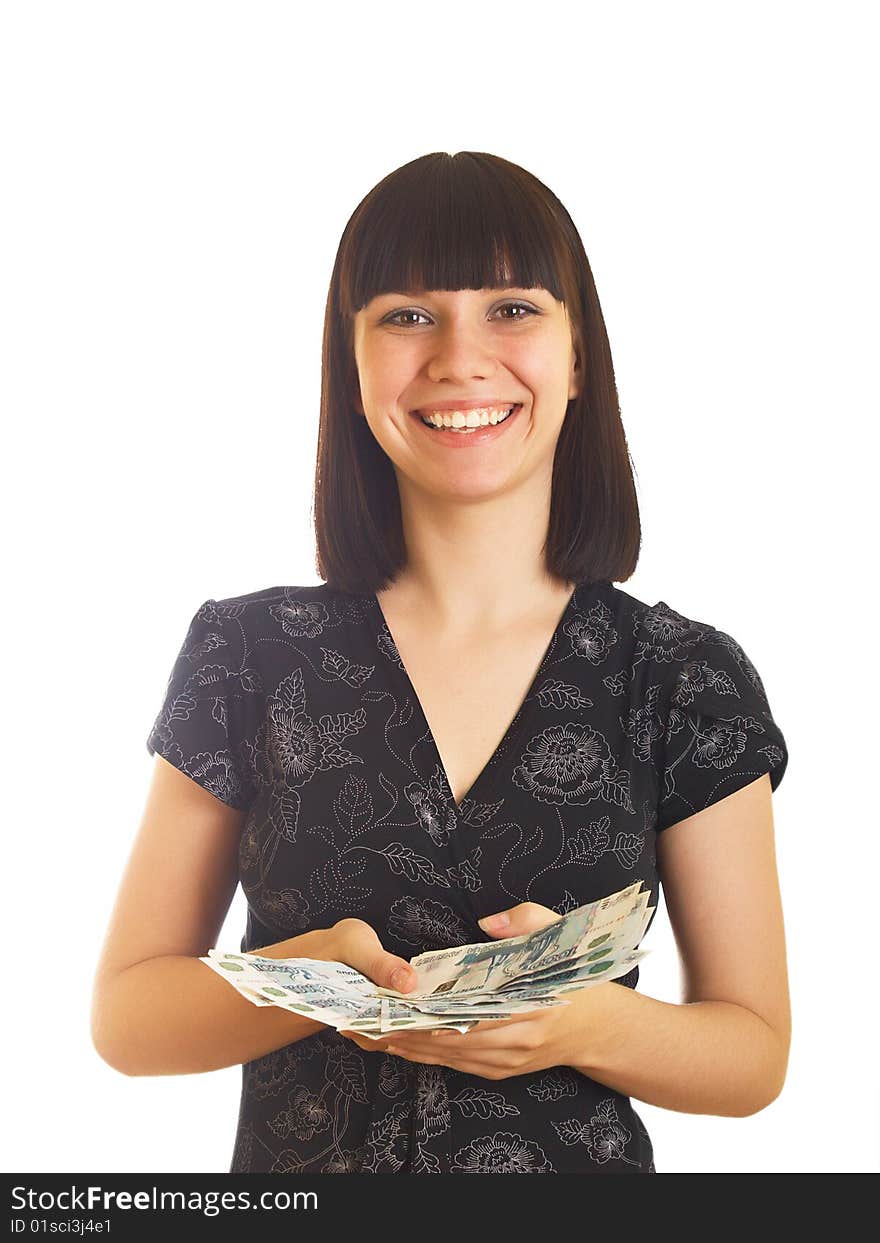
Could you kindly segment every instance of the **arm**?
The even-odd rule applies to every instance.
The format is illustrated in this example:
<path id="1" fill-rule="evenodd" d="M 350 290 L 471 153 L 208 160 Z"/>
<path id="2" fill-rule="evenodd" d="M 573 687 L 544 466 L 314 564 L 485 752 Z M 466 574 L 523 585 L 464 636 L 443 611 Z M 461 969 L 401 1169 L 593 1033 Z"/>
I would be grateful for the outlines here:
<path id="1" fill-rule="evenodd" d="M 324 1025 L 275 1007 L 256 1007 L 198 959 L 216 942 L 238 882 L 238 850 L 244 814 L 224 803 L 158 756 L 144 815 L 121 885 L 94 979 L 91 1009 L 91 1038 L 96 1051 L 109 1065 L 127 1075 L 176 1074 L 213 1070 L 257 1057 L 319 1030 Z M 322 936 L 317 930 L 260 951 L 271 956 L 282 956 L 281 947 Z"/>
<path id="2" fill-rule="evenodd" d="M 93 1022 L 93 1042 L 102 1059 L 127 1076 L 191 1074 L 211 1071 L 250 1061 L 321 1030 L 324 1024 L 273 1006 L 258 1007 L 239 994 L 230 984 L 196 957 L 168 955 L 133 964 L 105 983 L 100 995 L 100 1017 Z M 325 935 L 317 930 L 255 951 L 267 957 L 319 957 L 317 939 Z"/>
<path id="3" fill-rule="evenodd" d="M 783 918 L 776 866 L 770 781 L 766 775 L 657 835 L 658 869 L 683 968 L 684 1003 L 667 1003 L 610 982 L 571 996 L 584 1017 L 571 1066 L 617 1091 L 670 1110 L 741 1117 L 755 1114 L 777 1098 L 785 1081 L 790 1046 L 791 1024 Z"/>
<path id="4" fill-rule="evenodd" d="M 782 913 L 775 863 L 770 782 L 766 775 L 658 835 L 658 862 L 670 916 L 685 969 L 685 1003 L 665 1003 L 610 981 L 568 993 L 567 1004 L 508 1019 L 480 1021 L 470 1033 L 396 1031 L 370 1044 L 417 1062 L 446 1065 L 493 1081 L 565 1064 L 620 1092 L 659 1106 L 684 1112 L 745 1116 L 758 1112 L 777 1098 L 785 1079 L 790 1039 L 790 1017 Z M 486 933 L 501 938 L 529 933 L 561 917 L 541 904 L 525 902 L 477 921 Z M 366 1038 L 344 1030 L 343 1034 L 366 1049 Z"/>
<path id="5" fill-rule="evenodd" d="M 238 852 L 244 813 L 229 806 L 158 756 L 145 815 L 122 881 L 94 981 L 91 1014 L 92 1043 L 104 1062 L 130 1076 L 199 1073 L 247 1062 L 329 1027 L 325 1024 L 273 1006 L 256 1006 L 199 959 L 215 944 L 238 881 Z M 347 962 L 374 981 L 388 987 L 411 988 L 415 974 L 401 984 L 391 973 L 408 966 L 405 959 L 384 950 L 375 932 L 362 920 L 347 918 L 326 929 L 314 929 L 258 950 L 266 957 L 303 957 Z"/>

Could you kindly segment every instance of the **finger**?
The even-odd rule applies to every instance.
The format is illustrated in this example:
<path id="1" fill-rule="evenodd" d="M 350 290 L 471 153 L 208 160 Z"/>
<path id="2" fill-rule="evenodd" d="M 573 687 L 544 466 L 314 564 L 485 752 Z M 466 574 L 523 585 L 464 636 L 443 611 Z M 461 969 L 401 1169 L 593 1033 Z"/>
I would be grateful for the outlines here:
<path id="1" fill-rule="evenodd" d="M 345 918 L 334 925 L 332 931 L 334 950 L 339 960 L 348 964 L 379 986 L 393 989 L 399 992 L 407 992 L 413 989 L 417 981 L 416 972 L 406 959 L 385 950 L 377 933 L 366 921 L 356 918 Z"/>
<path id="2" fill-rule="evenodd" d="M 519 1023 L 532 1022 L 545 1016 L 550 1008 L 539 1008 L 534 1010 L 520 1011 L 516 1014 L 507 1018 L 492 1020 L 480 1020 L 473 1030 L 474 1032 L 485 1031 L 500 1028 L 510 1028 Z"/>
<path id="3" fill-rule="evenodd" d="M 396 1033 L 394 1043 L 407 1056 L 418 1056 L 439 1057 L 443 1059 L 486 1056 L 490 1058 L 506 1048 L 514 1047 L 528 1034 L 527 1029 L 535 1020 L 508 1019 L 493 1021 L 481 1021 L 472 1029 L 464 1034 L 451 1030 L 435 1030 L 428 1033 Z"/>
<path id="4" fill-rule="evenodd" d="M 488 914 L 477 921 L 481 929 L 490 936 L 503 939 L 527 934 L 546 927 L 563 917 L 551 909 L 538 903 L 524 902 L 502 911 Z"/>
<path id="5" fill-rule="evenodd" d="M 381 1039 L 374 1039 L 367 1037 L 360 1033 L 351 1032 L 347 1030 L 339 1029 L 339 1034 L 351 1040 L 360 1047 L 368 1051 L 374 1051 L 380 1049 L 387 1048 L 387 1044 Z M 390 1036 L 384 1039 L 390 1039 Z"/>

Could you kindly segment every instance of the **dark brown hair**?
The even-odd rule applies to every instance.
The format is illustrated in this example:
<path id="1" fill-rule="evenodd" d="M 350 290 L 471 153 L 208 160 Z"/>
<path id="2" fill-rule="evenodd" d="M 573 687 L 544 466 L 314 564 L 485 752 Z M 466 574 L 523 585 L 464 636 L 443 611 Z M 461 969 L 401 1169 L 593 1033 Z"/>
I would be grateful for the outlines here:
<path id="1" fill-rule="evenodd" d="M 361 594 L 385 589 L 407 562 L 394 465 L 374 437 L 365 418 L 355 412 L 359 387 L 353 344 L 353 316 L 373 298 L 389 291 L 544 287 L 567 308 L 581 372 L 581 391 L 569 404 L 555 450 L 549 523 L 544 549 L 547 571 L 564 582 L 626 581 L 638 561 L 641 533 L 635 484 L 621 417 L 608 337 L 589 262 L 576 227 L 564 206 L 542 182 L 518 165 L 486 152 L 429 153 L 402 166 L 380 181 L 357 206 L 342 234 L 329 288 L 323 333 L 321 401 L 313 510 L 319 575 L 333 589 Z"/>

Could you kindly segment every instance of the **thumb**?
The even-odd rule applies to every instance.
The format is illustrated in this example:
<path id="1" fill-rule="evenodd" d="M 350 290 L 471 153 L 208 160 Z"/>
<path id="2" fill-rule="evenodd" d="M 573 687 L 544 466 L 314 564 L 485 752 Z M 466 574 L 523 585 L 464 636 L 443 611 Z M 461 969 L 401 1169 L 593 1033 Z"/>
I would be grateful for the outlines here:
<path id="1" fill-rule="evenodd" d="M 384 973 L 388 980 L 387 986 L 400 992 L 408 991 L 416 982 L 417 977 L 414 969 L 405 959 L 389 954 L 385 955 Z"/>
<path id="2" fill-rule="evenodd" d="M 479 926 L 490 935 L 504 937 L 524 935 L 548 926 L 562 917 L 550 908 L 537 903 L 525 902 L 497 913 L 486 916 L 477 921 Z"/>
<path id="3" fill-rule="evenodd" d="M 374 928 L 367 921 L 352 917 L 337 922 L 325 935 L 329 939 L 328 952 L 333 960 L 342 962 L 354 968 L 376 984 L 402 992 L 411 990 L 417 983 L 417 972 L 407 960 L 386 950 Z"/>

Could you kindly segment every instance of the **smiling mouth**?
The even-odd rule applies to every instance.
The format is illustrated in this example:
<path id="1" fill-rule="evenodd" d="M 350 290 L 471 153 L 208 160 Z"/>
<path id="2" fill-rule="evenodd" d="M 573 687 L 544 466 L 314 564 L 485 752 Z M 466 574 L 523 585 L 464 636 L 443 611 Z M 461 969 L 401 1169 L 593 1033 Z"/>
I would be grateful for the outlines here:
<path id="1" fill-rule="evenodd" d="M 451 431 L 461 435 L 467 435 L 489 426 L 497 426 L 503 423 L 517 410 L 521 403 L 514 403 L 509 406 L 477 408 L 466 411 L 444 412 L 437 411 L 427 415 L 419 411 L 413 412 L 427 428 L 441 432 Z"/>

